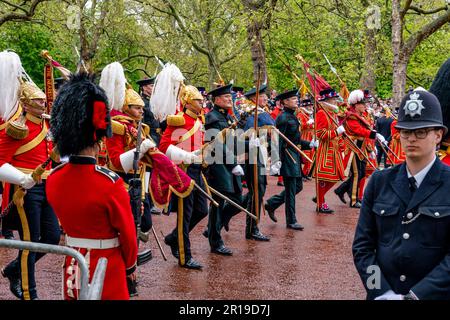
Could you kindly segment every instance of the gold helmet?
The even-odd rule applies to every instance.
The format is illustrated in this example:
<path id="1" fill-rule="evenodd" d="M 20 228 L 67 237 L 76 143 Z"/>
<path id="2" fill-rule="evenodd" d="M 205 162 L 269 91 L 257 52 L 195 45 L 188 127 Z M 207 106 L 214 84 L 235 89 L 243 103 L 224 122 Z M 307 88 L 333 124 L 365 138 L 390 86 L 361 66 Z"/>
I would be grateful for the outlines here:
<path id="1" fill-rule="evenodd" d="M 42 105 L 40 105 L 36 104 L 33 100 L 37 99 L 41 99 L 45 100 L 46 96 L 44 92 L 32 82 L 23 82 L 21 83 L 20 92 L 20 101 L 31 106 L 35 108 L 42 109 L 43 109 Z"/>
<path id="2" fill-rule="evenodd" d="M 124 106 L 136 105 L 139 106 L 144 107 L 145 105 L 144 101 L 138 93 L 130 87 L 129 86 L 126 90 L 125 95 L 125 99 Z"/>
<path id="3" fill-rule="evenodd" d="M 180 94 L 180 100 L 183 106 L 187 105 L 188 104 L 192 104 L 194 100 L 202 100 L 203 102 L 203 97 L 202 95 L 197 88 L 191 85 L 183 85 Z"/>

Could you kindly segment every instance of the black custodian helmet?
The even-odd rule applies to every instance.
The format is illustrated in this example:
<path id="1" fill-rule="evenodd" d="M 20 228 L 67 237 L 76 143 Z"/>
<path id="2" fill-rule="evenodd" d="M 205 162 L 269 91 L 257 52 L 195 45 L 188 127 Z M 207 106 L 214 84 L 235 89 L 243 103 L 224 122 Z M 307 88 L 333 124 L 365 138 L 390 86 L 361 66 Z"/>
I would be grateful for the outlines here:
<path id="1" fill-rule="evenodd" d="M 435 95 L 423 89 L 417 89 L 411 92 L 410 92 L 403 98 L 399 109 L 398 118 L 398 122 L 395 128 L 412 130 L 422 128 L 435 127 L 444 129 L 444 134 L 447 133 L 448 129 L 443 123 L 442 112 L 439 101 Z"/>

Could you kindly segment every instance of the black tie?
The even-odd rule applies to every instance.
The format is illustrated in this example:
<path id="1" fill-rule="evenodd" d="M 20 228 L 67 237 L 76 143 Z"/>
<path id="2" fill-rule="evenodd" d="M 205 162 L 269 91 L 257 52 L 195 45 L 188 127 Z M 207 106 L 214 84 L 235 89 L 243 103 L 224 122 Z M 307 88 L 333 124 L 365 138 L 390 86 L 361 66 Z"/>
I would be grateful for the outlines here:
<path id="1" fill-rule="evenodd" d="M 409 187 L 411 192 L 415 192 L 417 188 L 416 181 L 416 180 L 412 175 L 409 179 L 408 177 L 409 183 Z"/>

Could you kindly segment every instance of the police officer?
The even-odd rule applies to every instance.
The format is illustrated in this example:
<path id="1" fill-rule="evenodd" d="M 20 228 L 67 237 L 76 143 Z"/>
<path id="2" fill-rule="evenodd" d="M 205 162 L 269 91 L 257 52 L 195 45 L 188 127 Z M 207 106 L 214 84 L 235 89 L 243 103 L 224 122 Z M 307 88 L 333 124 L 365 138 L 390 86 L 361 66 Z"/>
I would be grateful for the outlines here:
<path id="1" fill-rule="evenodd" d="M 448 129 L 443 124 L 439 100 L 432 94 L 423 90 L 415 90 L 404 97 L 401 103 L 396 127 L 399 131 L 402 146 L 406 155 L 406 162 L 382 171 L 375 172 L 370 180 L 365 192 L 353 243 L 354 262 L 367 292 L 367 299 L 391 300 L 412 299 L 450 299 L 450 200 L 447 193 L 450 188 L 450 168 L 442 164 L 435 154 L 437 146 Z"/>
<path id="2" fill-rule="evenodd" d="M 280 137 L 279 144 L 279 161 L 274 161 L 273 152 L 272 153 L 272 159 L 271 174 L 281 174 L 283 177 L 285 188 L 280 194 L 273 196 L 267 200 L 265 207 L 270 218 L 275 222 L 277 222 L 274 211 L 283 204 L 285 204 L 286 225 L 288 229 L 301 230 L 305 228 L 297 222 L 295 207 L 295 197 L 303 188 L 301 164 L 301 157 L 299 153 Z M 308 150 L 317 145 L 312 141 L 306 141 L 301 139 L 300 124 L 295 114 L 298 107 L 298 95 L 297 97 L 298 88 L 281 94 L 276 97 L 280 101 L 284 108 L 284 112 L 276 118 L 276 126 L 289 140 L 302 149 Z"/>

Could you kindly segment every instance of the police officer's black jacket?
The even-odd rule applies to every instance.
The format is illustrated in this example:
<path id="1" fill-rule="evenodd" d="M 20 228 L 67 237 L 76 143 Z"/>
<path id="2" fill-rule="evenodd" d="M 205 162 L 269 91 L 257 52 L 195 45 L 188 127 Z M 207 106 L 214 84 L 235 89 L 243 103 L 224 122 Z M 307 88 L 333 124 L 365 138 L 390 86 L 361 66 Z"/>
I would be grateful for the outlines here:
<path id="1" fill-rule="evenodd" d="M 240 193 L 242 192 L 242 187 L 241 178 L 232 174 L 233 168 L 238 165 L 236 157 L 237 139 L 234 138 L 234 146 L 229 146 L 218 141 L 214 143 L 216 152 L 222 152 L 223 158 L 223 164 L 212 164 L 208 166 L 207 175 L 209 184 L 214 188 L 221 192 Z M 226 109 L 221 108 L 215 105 L 212 110 L 205 115 L 205 130 L 216 129 L 217 133 L 230 126 L 233 122 L 233 120 Z M 216 137 L 208 137 L 209 133 L 207 132 L 205 136 L 205 142 L 208 142 L 209 138 L 213 139 Z"/>
<path id="2" fill-rule="evenodd" d="M 160 132 L 160 130 L 161 132 L 159 120 L 155 119 L 154 115 L 151 110 L 149 98 L 145 96 L 142 96 L 145 105 L 144 108 L 144 123 L 148 125 L 150 128 L 150 135 L 151 137 L 155 142 L 158 147 L 161 137 Z"/>
<path id="3" fill-rule="evenodd" d="M 304 150 L 309 150 L 310 141 L 303 140 L 301 139 L 300 124 L 294 113 L 296 111 L 285 107 L 284 110 L 276 119 L 276 126 L 287 138 L 301 149 Z M 295 177 L 301 177 L 301 158 L 300 154 L 281 137 L 279 137 L 279 153 L 282 164 L 280 172 L 280 176 Z M 292 158 L 287 154 L 288 151 Z M 293 162 L 292 157 L 295 161 L 296 163 Z"/>
<path id="4" fill-rule="evenodd" d="M 393 119 L 389 117 L 379 117 L 376 121 L 376 131 L 382 135 L 388 141 L 392 140 L 391 139 L 391 125 L 393 121 Z"/>
<path id="5" fill-rule="evenodd" d="M 419 299 L 450 299 L 450 168 L 437 159 L 431 168 L 420 186 L 415 192 L 410 193 L 405 163 L 373 174 L 365 191 L 362 206 L 353 244 L 353 254 L 355 264 L 368 293 L 367 298 L 373 299 L 389 290 L 393 290 L 396 294 L 407 294 L 411 289 Z M 371 265 L 377 265 L 381 268 L 380 288 L 369 289 L 367 281 L 374 271 L 366 272 Z M 369 284 L 373 282 L 369 279 Z"/>

